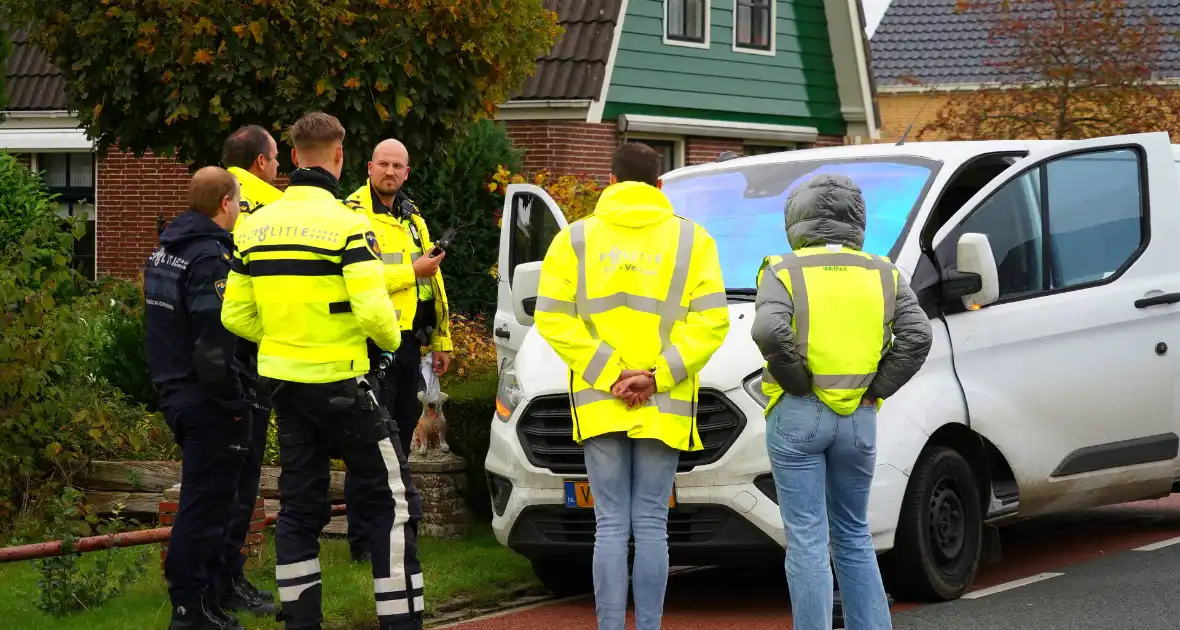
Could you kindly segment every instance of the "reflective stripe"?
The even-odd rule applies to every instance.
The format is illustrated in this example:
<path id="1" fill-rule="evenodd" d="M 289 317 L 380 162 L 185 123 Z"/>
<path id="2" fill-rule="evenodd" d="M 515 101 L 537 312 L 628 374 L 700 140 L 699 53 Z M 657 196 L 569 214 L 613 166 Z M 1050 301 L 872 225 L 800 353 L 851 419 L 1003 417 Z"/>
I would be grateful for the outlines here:
<path id="1" fill-rule="evenodd" d="M 728 307 L 727 299 L 724 293 L 715 293 L 698 297 L 690 301 L 689 308 L 689 312 L 698 312 L 718 308 Z"/>
<path id="2" fill-rule="evenodd" d="M 674 382 L 680 382 L 688 378 L 688 371 L 682 356 L 676 346 L 670 346 L 663 354 L 664 357 L 668 364 L 670 374 Z"/>
<path id="3" fill-rule="evenodd" d="M 384 264 L 402 264 L 404 260 L 404 254 L 400 252 L 395 253 L 382 254 L 381 258 Z"/>
<path id="4" fill-rule="evenodd" d="M 598 338 L 595 326 L 589 316 L 587 297 L 586 276 L 586 263 L 585 222 L 577 221 L 570 226 L 570 235 L 571 243 L 577 262 L 576 310 L 582 318 L 588 329 L 591 336 L 596 339 Z"/>
<path id="5" fill-rule="evenodd" d="M 415 252 L 411 253 L 411 262 L 413 262 L 419 259 L 423 254 L 421 251 L 417 251 L 419 252 Z"/>
<path id="6" fill-rule="evenodd" d="M 809 325 L 809 303 L 802 268 L 788 268 L 787 272 L 791 283 L 791 295 L 794 306 L 793 311 L 796 327 L 796 345 L 802 361 L 806 366 L 808 357 Z"/>
<path id="7" fill-rule="evenodd" d="M 777 383 L 773 376 L 770 372 L 767 367 L 764 367 L 762 371 L 762 382 L 766 384 L 776 385 Z"/>
<path id="8" fill-rule="evenodd" d="M 846 252 L 839 253 L 824 253 L 802 256 L 794 254 L 788 254 L 779 262 L 771 266 L 771 270 L 775 272 L 791 269 L 802 269 L 807 267 L 826 266 L 835 266 L 858 267 L 868 269 L 884 269 L 892 271 L 893 267 L 892 263 L 875 257 L 869 258 Z"/>
<path id="9" fill-rule="evenodd" d="M 692 402 L 672 398 L 669 392 L 657 393 L 648 399 L 643 406 L 654 406 L 662 413 L 687 417 L 693 416 L 694 411 Z M 594 403 L 617 400 L 612 394 L 594 389 L 586 389 L 573 394 L 574 406 L 583 407 Z"/>
<path id="10" fill-rule="evenodd" d="M 279 603 L 286 602 L 293 602 L 298 600 L 306 589 L 322 584 L 322 579 L 317 579 L 311 582 L 289 586 L 278 586 Z"/>
<path id="11" fill-rule="evenodd" d="M 315 574 L 321 572 L 320 562 L 318 557 L 303 561 L 289 564 L 281 564 L 276 566 L 276 580 L 282 580 L 298 578 Z"/>
<path id="12" fill-rule="evenodd" d="M 595 353 L 589 362 L 583 375 L 584 380 L 588 383 L 592 385 L 600 378 L 615 350 L 606 342 L 601 341 Z"/>
<path id="13" fill-rule="evenodd" d="M 822 389 L 856 389 L 865 388 L 869 386 L 877 372 L 866 374 L 846 374 L 826 375 L 812 374 L 812 380 L 813 384 Z"/>
<path id="14" fill-rule="evenodd" d="M 576 316 L 577 312 L 576 305 L 572 302 L 542 296 L 538 296 L 535 306 L 535 311 L 540 312 L 563 314 L 571 316 Z"/>
<path id="15" fill-rule="evenodd" d="M 686 220 L 680 220 L 680 229 L 677 246 L 677 253 L 666 299 L 664 303 L 677 309 L 681 309 L 681 302 L 687 283 L 687 276 L 691 260 L 691 254 L 694 243 L 694 224 Z M 668 316 L 673 313 L 662 314 L 660 325 L 660 336 L 663 349 L 667 349 L 671 344 L 671 332 L 676 320 Z"/>

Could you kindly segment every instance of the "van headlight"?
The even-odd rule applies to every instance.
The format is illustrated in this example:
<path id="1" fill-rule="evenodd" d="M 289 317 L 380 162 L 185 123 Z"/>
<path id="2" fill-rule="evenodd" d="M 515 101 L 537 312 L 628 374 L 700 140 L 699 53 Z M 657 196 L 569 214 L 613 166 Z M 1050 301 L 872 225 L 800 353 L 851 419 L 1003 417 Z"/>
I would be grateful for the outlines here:
<path id="1" fill-rule="evenodd" d="M 761 388 L 763 379 L 763 370 L 759 369 L 758 371 L 748 376 L 743 382 L 743 387 L 748 395 L 750 395 L 762 408 L 766 408 L 770 400 L 769 396 L 763 393 Z"/>
<path id="2" fill-rule="evenodd" d="M 500 374 L 495 404 L 496 410 L 496 417 L 503 422 L 507 423 L 524 397 L 515 370 L 513 361 L 509 360 L 505 364 Z"/>

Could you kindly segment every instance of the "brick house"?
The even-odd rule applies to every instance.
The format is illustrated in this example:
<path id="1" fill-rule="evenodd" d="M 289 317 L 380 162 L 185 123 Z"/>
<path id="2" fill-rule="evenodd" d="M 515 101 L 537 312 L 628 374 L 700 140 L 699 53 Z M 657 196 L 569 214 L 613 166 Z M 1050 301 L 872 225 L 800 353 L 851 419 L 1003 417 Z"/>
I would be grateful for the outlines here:
<path id="1" fill-rule="evenodd" d="M 515 145 L 524 150 L 526 171 L 547 168 L 557 173 L 584 172 L 606 180 L 610 155 L 620 142 L 641 139 L 664 153 L 666 169 L 710 161 L 727 149 L 750 154 L 836 144 L 871 142 L 879 135 L 860 0 L 544 0 L 556 12 L 567 31 L 538 63 L 536 72 L 502 107 L 495 118 L 504 124 Z M 20 156 L 25 163 L 43 172 L 51 191 L 59 194 L 62 214 L 87 216 L 90 230 L 76 250 L 86 272 L 131 277 L 139 275 L 142 261 L 157 242 L 157 226 L 182 210 L 189 176 L 185 165 L 149 154 L 141 158 L 114 150 L 98 156 L 73 115 L 65 109 L 64 77 L 20 30 L 12 30 L 12 52 L 5 71 L 9 106 L 6 122 L 0 126 L 0 147 Z"/>
<path id="2" fill-rule="evenodd" d="M 880 142 L 896 141 L 913 124 L 909 139 L 915 139 L 924 126 L 932 122 L 940 109 L 958 94 L 980 90 L 996 85 L 996 72 L 984 62 L 994 57 L 995 47 L 988 42 L 988 22 L 986 17 L 975 13 L 956 13 L 957 0 L 891 0 L 870 41 L 872 70 L 880 113 Z M 1151 13 L 1166 31 L 1180 30 L 1180 0 L 1144 0 L 1131 6 L 1135 9 Z M 1162 78 L 1175 80 L 1180 78 L 1180 51 L 1170 50 L 1161 61 Z M 940 138 L 928 135 L 922 140 L 936 140 Z"/>

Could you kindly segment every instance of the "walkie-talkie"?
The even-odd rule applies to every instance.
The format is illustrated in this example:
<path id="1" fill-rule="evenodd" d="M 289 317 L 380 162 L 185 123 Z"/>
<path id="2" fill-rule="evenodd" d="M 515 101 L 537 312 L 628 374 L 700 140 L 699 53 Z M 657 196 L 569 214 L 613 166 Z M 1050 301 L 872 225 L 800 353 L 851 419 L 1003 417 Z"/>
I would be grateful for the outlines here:
<path id="1" fill-rule="evenodd" d="M 436 241 L 429 255 L 431 258 L 436 257 L 448 248 L 451 244 L 457 231 L 454 227 L 449 227 L 444 232 L 441 238 Z"/>

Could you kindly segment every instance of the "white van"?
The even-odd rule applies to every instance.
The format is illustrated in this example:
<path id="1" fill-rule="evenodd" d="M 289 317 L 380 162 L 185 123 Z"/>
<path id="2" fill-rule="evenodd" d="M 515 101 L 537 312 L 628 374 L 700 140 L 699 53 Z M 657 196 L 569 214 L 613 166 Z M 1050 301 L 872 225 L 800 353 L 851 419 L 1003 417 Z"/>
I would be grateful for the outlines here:
<path id="1" fill-rule="evenodd" d="M 757 269 L 764 256 L 787 251 L 783 212 L 790 191 L 817 173 L 842 173 L 854 178 L 865 194 L 868 218 L 865 251 L 889 256 L 906 275 L 931 319 L 934 343 L 923 369 L 880 410 L 877 461 L 868 517 L 889 593 L 901 599 L 942 600 L 957 598 L 969 587 L 982 560 L 999 552 L 994 525 L 1043 514 L 1166 496 L 1177 484 L 1180 404 L 1180 193 L 1176 166 L 1180 153 L 1164 132 L 1076 141 L 1002 141 L 877 144 L 791 151 L 682 168 L 664 175 L 664 188 L 679 215 L 700 223 L 717 241 L 730 302 L 730 334 L 702 373 L 698 426 L 706 448 L 682 455 L 668 525 L 672 565 L 737 565 L 781 561 L 785 539 L 764 442 L 764 404 L 758 381 L 764 362 L 750 336 Z M 531 327 L 540 262 L 552 237 L 567 223 L 551 198 L 537 186 L 509 186 L 501 235 L 499 303 L 494 332 L 501 364 L 501 379 L 486 465 L 498 540 L 531 560 L 541 581 L 560 594 L 589 590 L 594 523 L 581 448 L 572 439 L 567 367 Z"/>

